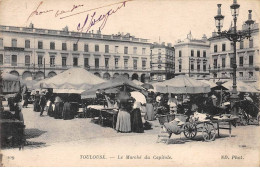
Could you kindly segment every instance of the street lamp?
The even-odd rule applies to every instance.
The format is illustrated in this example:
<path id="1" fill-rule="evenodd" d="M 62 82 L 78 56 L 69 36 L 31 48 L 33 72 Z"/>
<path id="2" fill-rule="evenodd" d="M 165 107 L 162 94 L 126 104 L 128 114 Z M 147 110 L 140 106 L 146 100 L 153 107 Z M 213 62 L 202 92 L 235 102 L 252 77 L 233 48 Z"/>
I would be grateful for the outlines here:
<path id="1" fill-rule="evenodd" d="M 232 107 L 238 98 L 237 92 L 236 73 L 237 66 L 236 61 L 236 42 L 240 42 L 244 40 L 243 39 L 247 38 L 248 40 L 251 36 L 251 27 L 254 23 L 254 21 L 252 19 L 252 10 L 249 10 L 248 18 L 249 19 L 245 22 L 248 27 L 248 31 L 237 31 L 237 17 L 239 14 L 239 9 L 240 5 L 237 2 L 237 0 L 233 0 L 233 4 L 230 6 L 232 17 L 233 15 L 234 26 L 232 30 L 232 28 L 227 31 L 221 31 L 222 26 L 223 28 L 223 23 L 224 17 L 221 13 L 221 4 L 217 4 L 218 9 L 217 11 L 217 15 L 214 17 L 215 19 L 216 28 L 218 29 L 218 33 L 221 38 L 222 36 L 233 42 L 234 55 L 233 66 L 232 64 L 233 70 L 233 88 L 231 97 L 231 101 L 233 101 L 231 104 Z"/>

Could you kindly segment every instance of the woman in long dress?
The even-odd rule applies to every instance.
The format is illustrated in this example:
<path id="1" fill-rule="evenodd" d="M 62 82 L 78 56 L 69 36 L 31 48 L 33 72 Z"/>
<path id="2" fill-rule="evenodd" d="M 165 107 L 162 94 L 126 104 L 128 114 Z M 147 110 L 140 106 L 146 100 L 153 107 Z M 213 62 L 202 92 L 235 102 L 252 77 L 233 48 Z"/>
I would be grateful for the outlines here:
<path id="1" fill-rule="evenodd" d="M 144 131 L 143 124 L 141 116 L 141 109 L 140 111 L 141 103 L 139 102 L 135 102 L 133 108 L 132 112 L 131 113 L 131 126 L 132 132 L 141 133 L 145 132 Z"/>
<path id="2" fill-rule="evenodd" d="M 122 103 L 118 113 L 116 126 L 116 130 L 119 132 L 131 132 L 131 122 L 130 113 L 126 110 L 127 106 L 127 103 Z"/>
<path id="3" fill-rule="evenodd" d="M 66 120 L 72 119 L 72 117 L 71 114 L 72 116 L 71 109 L 71 105 L 67 100 L 64 104 L 62 114 L 63 119 Z"/>
<path id="4" fill-rule="evenodd" d="M 152 121 L 156 118 L 155 117 L 154 108 L 152 103 L 153 103 L 152 97 L 149 97 L 148 95 L 147 100 L 146 107 L 147 117 L 146 115 L 147 120 Z"/>

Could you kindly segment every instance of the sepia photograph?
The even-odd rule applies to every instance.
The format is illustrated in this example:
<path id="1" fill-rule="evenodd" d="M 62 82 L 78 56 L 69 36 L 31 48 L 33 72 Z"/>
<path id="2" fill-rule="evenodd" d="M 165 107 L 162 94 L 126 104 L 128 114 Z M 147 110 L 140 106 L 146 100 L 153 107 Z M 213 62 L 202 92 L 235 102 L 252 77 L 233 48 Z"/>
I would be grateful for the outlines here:
<path id="1" fill-rule="evenodd" d="M 259 40 L 260 0 L 85 0 L 0 0 L 0 167 L 260 167 L 260 67 Z"/>

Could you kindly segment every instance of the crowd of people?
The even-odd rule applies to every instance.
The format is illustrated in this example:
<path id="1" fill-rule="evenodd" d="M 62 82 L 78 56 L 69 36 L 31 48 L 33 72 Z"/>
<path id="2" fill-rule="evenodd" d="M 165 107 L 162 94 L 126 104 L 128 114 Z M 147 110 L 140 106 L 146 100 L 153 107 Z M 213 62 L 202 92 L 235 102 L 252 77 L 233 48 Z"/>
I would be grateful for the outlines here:
<path id="1" fill-rule="evenodd" d="M 56 119 L 62 119 L 66 120 L 73 119 L 77 113 L 77 108 L 73 107 L 72 102 L 71 104 L 70 96 L 64 96 L 55 94 L 50 91 L 52 90 L 48 90 L 46 93 L 44 92 L 39 93 L 39 91 L 36 91 L 36 93 L 34 97 L 33 110 L 33 111 L 38 112 L 40 112 L 40 116 L 43 116 L 43 114 L 45 111 L 47 115 Z"/>
<path id="2" fill-rule="evenodd" d="M 231 109 L 230 98 L 230 92 L 213 92 L 206 94 L 184 94 L 180 95 L 172 94 L 162 94 L 151 91 L 145 96 L 147 102 L 143 103 L 138 101 L 132 100 L 130 93 L 127 91 L 120 91 L 117 95 L 113 94 L 97 93 L 97 97 L 89 102 L 81 101 L 82 107 L 85 108 L 89 105 L 93 104 L 106 106 L 106 107 L 118 109 L 117 118 L 115 129 L 119 132 L 130 132 L 143 133 L 145 129 L 150 129 L 151 127 L 150 121 L 156 120 L 157 117 L 168 114 L 183 114 L 189 117 L 196 112 L 201 113 L 205 113 L 212 116 L 222 114 L 230 114 Z M 65 119 L 63 120 L 73 119 L 77 114 L 77 110 L 72 105 L 71 101 L 68 96 L 56 95 L 49 90 L 45 93 L 40 93 L 36 91 L 33 109 L 36 112 L 40 112 L 41 117 L 46 110 L 47 115 L 56 119 Z M 259 102 L 259 96 L 254 96 L 248 93 L 240 93 L 240 100 L 246 100 L 252 102 Z"/>

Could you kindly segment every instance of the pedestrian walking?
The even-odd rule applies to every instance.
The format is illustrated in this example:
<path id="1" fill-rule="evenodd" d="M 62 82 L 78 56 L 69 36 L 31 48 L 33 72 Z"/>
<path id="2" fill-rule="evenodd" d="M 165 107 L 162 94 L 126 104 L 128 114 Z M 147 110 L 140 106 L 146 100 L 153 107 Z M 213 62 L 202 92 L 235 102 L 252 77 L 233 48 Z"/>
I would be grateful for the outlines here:
<path id="1" fill-rule="evenodd" d="M 40 98 L 39 104 L 40 106 L 40 116 L 43 116 L 43 114 L 46 104 L 47 103 L 46 98 L 44 94 L 42 94 Z"/>

